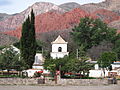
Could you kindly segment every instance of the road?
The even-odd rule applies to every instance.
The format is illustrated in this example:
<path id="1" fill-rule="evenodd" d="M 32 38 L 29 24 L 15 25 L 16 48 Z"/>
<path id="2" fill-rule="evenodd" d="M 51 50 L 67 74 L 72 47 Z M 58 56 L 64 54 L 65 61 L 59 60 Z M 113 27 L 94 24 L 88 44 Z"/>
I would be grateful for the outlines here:
<path id="1" fill-rule="evenodd" d="M 12 86 L 8 85 L 8 86 L 1 85 L 0 88 L 0 90 L 120 90 L 120 85 L 116 85 L 102 86 Z"/>

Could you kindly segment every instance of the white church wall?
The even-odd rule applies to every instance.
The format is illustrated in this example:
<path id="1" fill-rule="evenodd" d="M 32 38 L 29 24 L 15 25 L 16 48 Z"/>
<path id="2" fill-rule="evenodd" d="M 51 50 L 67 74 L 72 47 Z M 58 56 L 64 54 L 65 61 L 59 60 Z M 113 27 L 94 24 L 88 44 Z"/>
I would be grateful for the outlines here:
<path id="1" fill-rule="evenodd" d="M 58 52 L 58 48 L 61 47 L 62 48 L 62 52 L 67 52 L 67 44 L 53 44 L 52 47 L 52 52 Z"/>
<path id="2" fill-rule="evenodd" d="M 43 55 L 40 53 L 36 53 L 35 58 L 34 64 L 33 64 L 32 68 L 35 69 L 44 69 L 42 65 L 43 65 L 44 61 Z"/>
<path id="3" fill-rule="evenodd" d="M 44 59 L 41 53 L 36 53 L 35 58 L 34 64 L 41 64 L 42 65 L 44 61 Z"/>
<path id="4" fill-rule="evenodd" d="M 65 56 L 69 54 L 69 52 L 67 52 L 67 42 L 65 42 L 63 38 L 59 35 L 56 39 L 56 40 L 51 43 L 52 45 L 52 53 L 51 51 L 50 56 L 54 59 L 59 58 L 63 58 Z"/>
<path id="5" fill-rule="evenodd" d="M 67 52 L 63 53 L 65 52 L 60 53 L 62 52 L 56 52 L 58 53 L 51 52 L 51 57 L 54 59 L 56 59 L 56 56 L 58 58 L 62 58 L 67 55 L 67 57 L 69 53 Z"/>

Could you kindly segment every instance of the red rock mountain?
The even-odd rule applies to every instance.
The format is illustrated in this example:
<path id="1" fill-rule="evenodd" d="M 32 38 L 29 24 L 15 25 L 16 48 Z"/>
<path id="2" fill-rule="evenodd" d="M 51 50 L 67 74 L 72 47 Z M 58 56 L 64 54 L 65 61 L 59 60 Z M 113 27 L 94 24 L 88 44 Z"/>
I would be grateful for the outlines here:
<path id="1" fill-rule="evenodd" d="M 120 16 L 118 14 L 108 10 L 104 9 L 100 9 L 92 13 L 92 15 L 96 16 L 102 20 L 104 21 L 104 22 L 109 24 L 109 23 L 117 20 L 120 19 Z"/>
<path id="2" fill-rule="evenodd" d="M 41 14 L 37 16 L 36 15 L 35 25 L 36 29 L 36 33 L 46 32 L 56 30 L 62 30 L 70 28 L 79 23 L 80 19 L 81 18 L 89 15 L 89 14 L 85 12 L 85 11 L 78 8 L 77 8 L 73 10 L 65 13 L 63 14 L 62 14 L 55 12 L 49 12 Z M 21 36 L 20 31 L 21 33 L 21 26 L 19 27 L 15 30 L 9 31 L 4 33 L 14 36 L 19 37 Z"/>
<path id="3" fill-rule="evenodd" d="M 27 8 L 27 9 L 22 12 L 12 16 L 13 17 L 8 18 L 3 21 L 0 21 L 0 32 L 11 30 L 15 30 L 19 25 L 21 25 L 26 18 L 26 16 L 27 18 L 30 13 L 32 8 L 34 11 L 35 15 L 39 15 L 39 14 L 47 12 L 52 10 L 63 13 L 64 12 L 66 11 L 60 8 L 56 5 L 51 3 L 43 2 L 38 3 L 40 2 L 38 2 L 34 4 L 32 6 Z"/>
<path id="4" fill-rule="evenodd" d="M 43 3 L 45 2 L 40 3 L 36 3 L 24 11 L 18 14 L 4 20 L 5 21 L 0 21 L 0 31 L 3 32 L 4 30 L 4 33 L 10 35 L 15 36 L 19 38 L 20 38 L 21 34 L 21 27 L 22 23 L 26 18 L 29 14 L 32 8 L 33 8 L 34 11 L 36 16 L 35 25 L 36 29 L 36 33 L 40 33 L 45 32 L 56 30 L 63 30 L 71 28 L 79 23 L 80 18 L 87 16 L 89 16 L 95 18 L 99 18 L 108 24 L 111 25 L 119 27 L 120 25 L 119 23 L 118 25 L 120 18 L 120 16 L 118 8 L 120 8 L 120 3 L 117 1 L 120 1 L 120 0 L 106 0 L 106 1 L 96 4 L 89 4 L 83 5 L 81 6 L 75 3 L 71 3 L 63 4 L 59 6 L 55 5 L 51 3 Z M 120 28 L 116 28 L 119 29 L 120 31 Z"/>
<path id="5" fill-rule="evenodd" d="M 82 8 L 86 10 L 86 11 L 93 12 L 100 9 L 105 9 L 116 12 L 116 13 L 120 14 L 120 0 L 106 0 L 100 3 L 95 4 L 97 3 L 93 3 L 82 5 Z"/>
<path id="6" fill-rule="evenodd" d="M 110 23 L 109 22 L 109 26 L 117 29 L 120 30 L 120 19 L 117 20 Z"/>

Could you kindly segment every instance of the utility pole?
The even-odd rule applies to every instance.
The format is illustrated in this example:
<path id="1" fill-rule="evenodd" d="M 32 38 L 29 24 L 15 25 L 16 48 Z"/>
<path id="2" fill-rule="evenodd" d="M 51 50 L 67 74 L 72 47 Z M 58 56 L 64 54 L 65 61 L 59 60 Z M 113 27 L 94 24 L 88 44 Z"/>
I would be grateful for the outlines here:
<path id="1" fill-rule="evenodd" d="M 76 56 L 78 60 L 78 48 L 76 51 Z"/>

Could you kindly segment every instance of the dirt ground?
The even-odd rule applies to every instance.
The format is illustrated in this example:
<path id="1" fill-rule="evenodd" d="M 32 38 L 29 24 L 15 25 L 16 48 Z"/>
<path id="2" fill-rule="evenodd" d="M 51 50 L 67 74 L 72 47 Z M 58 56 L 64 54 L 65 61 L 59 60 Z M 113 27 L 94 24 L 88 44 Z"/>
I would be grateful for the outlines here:
<path id="1" fill-rule="evenodd" d="M 116 85 L 102 86 L 20 86 L 22 85 L 18 86 L 12 86 L 8 85 L 8 86 L 1 85 L 0 88 L 0 90 L 120 90 L 120 85 Z"/>

